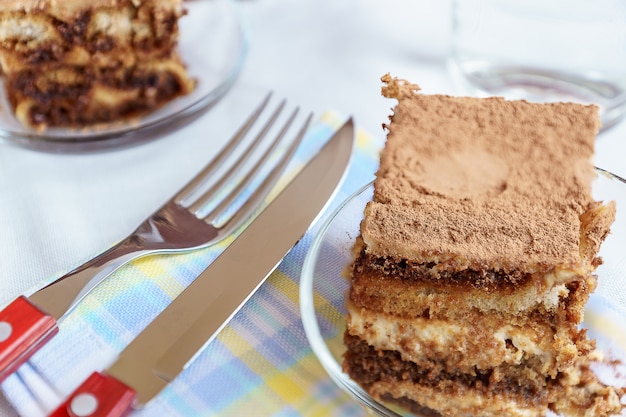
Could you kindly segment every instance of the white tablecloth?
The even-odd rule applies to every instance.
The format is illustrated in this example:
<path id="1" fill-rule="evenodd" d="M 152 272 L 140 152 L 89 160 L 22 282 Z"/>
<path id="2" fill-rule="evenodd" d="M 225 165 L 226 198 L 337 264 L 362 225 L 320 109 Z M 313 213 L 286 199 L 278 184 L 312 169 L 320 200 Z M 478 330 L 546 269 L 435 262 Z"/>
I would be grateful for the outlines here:
<path id="1" fill-rule="evenodd" d="M 387 72 L 420 84 L 425 93 L 456 93 L 445 67 L 449 38 L 449 2 L 361 0 L 326 1 L 302 0 L 247 0 L 238 3 L 250 36 L 250 49 L 242 72 L 235 85 L 217 105 L 200 119 L 169 136 L 138 146 L 91 154 L 69 155 L 38 152 L 9 144 L 0 145 L 0 306 L 45 279 L 67 269 L 89 255 L 102 250 L 122 238 L 192 176 L 213 155 L 251 108 L 269 91 L 319 115 L 328 109 L 354 116 L 357 125 L 382 142 L 385 136 L 380 124 L 386 121 L 393 103 L 380 96 L 380 76 Z M 626 165 L 622 163 L 626 150 L 626 123 L 622 123 L 598 137 L 595 164 L 626 177 Z M 0 398 L 0 416 L 16 416 L 6 400 Z"/>

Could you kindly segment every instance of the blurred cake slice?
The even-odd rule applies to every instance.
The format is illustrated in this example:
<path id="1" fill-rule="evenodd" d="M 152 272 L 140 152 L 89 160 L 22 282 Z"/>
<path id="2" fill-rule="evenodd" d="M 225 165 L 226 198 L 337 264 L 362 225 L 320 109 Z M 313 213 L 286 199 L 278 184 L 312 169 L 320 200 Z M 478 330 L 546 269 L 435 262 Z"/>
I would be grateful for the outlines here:
<path id="1" fill-rule="evenodd" d="M 418 86 L 385 75 L 383 95 L 399 100 L 386 127 L 388 134 L 375 181 L 373 201 L 367 204 L 351 272 L 344 370 L 376 398 L 390 400 L 442 416 L 544 416 L 549 410 L 571 416 L 607 416 L 621 412 L 620 389 L 602 384 L 589 367 L 599 356 L 594 343 L 580 327 L 585 304 L 596 285 L 595 269 L 602 261 L 596 256 L 614 218 L 615 204 L 593 201 L 590 186 L 595 173 L 591 160 L 599 121 L 596 107 L 562 103 L 540 104 L 494 98 L 480 99 L 418 94 Z"/>
<path id="2" fill-rule="evenodd" d="M 4 0 L 0 9 L 0 71 L 5 78 L 5 86 L 10 103 L 18 120 L 25 125 L 40 128 L 52 126 L 81 126 L 103 122 L 111 122 L 158 108 L 168 101 L 192 91 L 196 83 L 187 75 L 186 70 L 176 51 L 179 34 L 178 21 L 185 14 L 181 0 L 97 0 L 91 1 L 69 0 Z"/>

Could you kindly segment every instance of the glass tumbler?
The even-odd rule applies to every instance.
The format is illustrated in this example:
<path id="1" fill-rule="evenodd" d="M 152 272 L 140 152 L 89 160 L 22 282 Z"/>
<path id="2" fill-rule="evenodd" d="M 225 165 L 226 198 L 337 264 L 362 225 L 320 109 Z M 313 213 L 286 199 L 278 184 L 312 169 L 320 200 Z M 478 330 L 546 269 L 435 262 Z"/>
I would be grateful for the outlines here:
<path id="1" fill-rule="evenodd" d="M 479 96 L 503 96 L 507 98 L 542 102 L 555 101 L 571 101 L 599 105 L 603 129 L 613 125 L 626 114 L 626 0 L 454 0 L 452 10 L 452 43 L 449 65 L 453 78 L 464 94 Z"/>

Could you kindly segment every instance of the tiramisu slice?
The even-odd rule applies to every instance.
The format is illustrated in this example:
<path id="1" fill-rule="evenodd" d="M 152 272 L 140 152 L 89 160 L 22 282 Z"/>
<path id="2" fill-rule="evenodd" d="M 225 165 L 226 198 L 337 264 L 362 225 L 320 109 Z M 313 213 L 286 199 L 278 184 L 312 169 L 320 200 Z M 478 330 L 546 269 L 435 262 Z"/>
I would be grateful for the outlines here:
<path id="1" fill-rule="evenodd" d="M 545 416 L 548 410 L 575 417 L 606 416 L 621 412 L 620 389 L 604 385 L 589 368 L 598 357 L 594 343 L 579 326 L 587 299 L 596 286 L 594 271 L 601 261 L 596 255 L 616 214 L 614 204 L 594 201 L 590 193 L 594 169 L 591 160 L 599 121 L 596 107 L 573 104 L 538 104 L 494 98 L 480 99 L 418 94 L 419 87 L 386 75 L 383 95 L 399 100 L 386 127 L 388 133 L 374 185 L 374 199 L 367 204 L 355 250 L 356 257 L 351 272 L 344 370 L 373 396 L 445 416 Z"/>
<path id="2" fill-rule="evenodd" d="M 157 108 L 176 97 L 189 93 L 195 87 L 176 51 L 178 36 L 178 20 L 185 14 L 181 0 L 63 0 L 0 0 L 0 71 L 4 77 L 8 97 L 18 120 L 25 125 L 40 128 L 55 126 L 82 126 L 102 122 L 110 122 Z"/>

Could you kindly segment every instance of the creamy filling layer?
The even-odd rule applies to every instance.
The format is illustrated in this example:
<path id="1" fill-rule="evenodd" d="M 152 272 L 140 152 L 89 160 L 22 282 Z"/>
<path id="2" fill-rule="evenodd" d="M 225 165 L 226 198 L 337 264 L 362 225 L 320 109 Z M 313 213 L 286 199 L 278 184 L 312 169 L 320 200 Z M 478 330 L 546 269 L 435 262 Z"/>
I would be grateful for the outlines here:
<path id="1" fill-rule="evenodd" d="M 446 363 L 450 371 L 456 370 L 467 371 L 475 368 L 488 369 L 506 364 L 510 365 L 533 364 L 536 372 L 555 375 L 557 359 L 554 342 L 557 335 L 548 323 L 536 323 L 528 326 L 511 324 L 505 319 L 496 319 L 486 317 L 481 321 L 454 322 L 445 320 L 422 318 L 404 318 L 388 315 L 357 307 L 352 303 L 348 303 L 348 333 L 359 337 L 378 350 L 391 350 L 399 352 L 403 360 L 425 364 L 434 361 Z"/>
<path id="2" fill-rule="evenodd" d="M 117 9 L 131 4 L 136 8 L 155 8 L 178 13 L 182 13 L 182 0 L 92 0 L 88 2 L 81 0 L 65 0 L 61 1 L 53 0 L 39 0 L 35 1 L 13 0 L 3 0 L 3 11 L 10 12 L 24 12 L 32 14 L 44 13 L 60 20 L 66 20 L 90 10 L 103 8 L 108 9 Z"/>
<path id="3" fill-rule="evenodd" d="M 121 118 L 131 117 L 155 108 L 176 97 L 190 93 L 195 88 L 195 81 L 189 78 L 183 65 L 175 60 L 141 64 L 130 77 L 93 79 L 78 75 L 73 69 L 63 68 L 55 72 L 44 73 L 27 80 L 19 77 L 9 77 L 7 89 L 17 119 L 23 124 L 35 127 L 57 126 L 88 123 L 109 122 Z"/>
<path id="4" fill-rule="evenodd" d="M 371 257 L 362 254 L 353 267 L 350 297 L 356 304 L 376 311 L 405 317 L 462 318 L 470 309 L 485 313 L 502 312 L 513 314 L 528 315 L 534 312 L 547 315 L 553 315 L 566 312 L 569 320 L 580 322 L 582 318 L 582 309 L 588 298 L 589 291 L 595 284 L 596 277 L 590 275 L 584 276 L 579 271 L 561 268 L 547 273 L 528 276 L 516 283 L 500 284 L 496 287 L 486 287 L 472 284 L 473 275 L 461 272 L 442 279 L 434 279 L 427 270 L 428 266 L 410 265 L 402 261 L 373 261 Z"/>
<path id="5" fill-rule="evenodd" d="M 475 416 L 488 417 L 499 417 L 503 416 L 514 417 L 535 417 L 545 415 L 548 409 L 547 404 L 528 404 L 518 398 L 511 398 L 505 395 L 499 394 L 488 396 L 482 395 L 472 390 L 458 390 L 451 396 L 443 396 L 439 389 L 425 386 L 417 386 L 408 380 L 396 383 L 380 382 L 372 384 L 369 391 L 372 395 L 378 397 L 406 398 L 421 406 L 435 411 L 443 415 L 451 415 L 465 417 Z"/>
<path id="6" fill-rule="evenodd" d="M 442 370 L 436 363 L 422 364 L 404 360 L 398 352 L 390 350 L 379 350 L 369 345 L 357 336 L 345 334 L 344 341 L 348 349 L 344 356 L 343 370 L 373 396 L 380 399 L 395 398 L 404 406 L 412 401 L 419 405 L 446 415 L 473 416 L 494 416 L 509 415 L 513 416 L 546 415 L 547 409 L 573 417 L 606 416 L 621 412 L 620 396 L 624 394 L 624 390 L 615 388 L 602 383 L 589 367 L 593 355 L 581 357 L 571 367 L 568 375 L 561 375 L 557 378 L 551 379 L 522 366 L 506 365 L 492 369 L 467 372 Z"/>
<path id="7" fill-rule="evenodd" d="M 117 9 L 96 9 L 85 15 L 80 15 L 70 22 L 63 22 L 41 13 L 28 15 L 21 13 L 0 13 L 0 47 L 26 57 L 32 62 L 35 58 L 45 60 L 47 54 L 49 58 L 58 59 L 74 46 L 81 46 L 88 49 L 90 53 L 101 53 L 122 48 L 141 50 L 166 50 L 175 45 L 178 39 L 178 20 L 182 14 L 174 10 L 165 10 L 151 9 L 150 13 L 145 12 L 139 13 L 132 7 L 127 6 Z"/>

